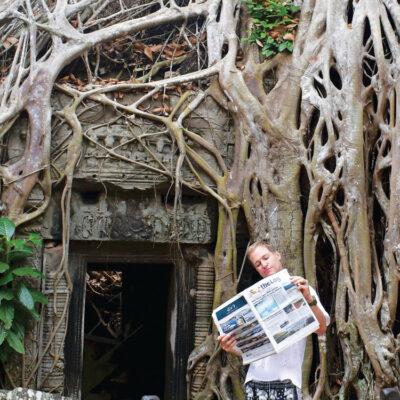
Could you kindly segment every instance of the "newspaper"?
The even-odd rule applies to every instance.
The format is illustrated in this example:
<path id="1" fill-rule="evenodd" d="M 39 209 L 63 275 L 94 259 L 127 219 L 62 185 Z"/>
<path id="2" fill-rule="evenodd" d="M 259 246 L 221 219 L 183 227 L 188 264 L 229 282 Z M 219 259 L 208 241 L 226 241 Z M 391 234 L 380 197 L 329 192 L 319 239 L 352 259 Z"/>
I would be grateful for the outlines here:
<path id="1" fill-rule="evenodd" d="M 218 328 L 219 332 L 234 335 L 237 341 L 236 345 L 242 356 L 244 365 L 283 350 L 294 343 L 307 336 L 319 328 L 319 323 L 302 294 L 290 280 L 288 270 L 284 269 L 279 272 L 258 282 L 235 296 L 217 308 L 213 312 L 213 318 Z"/>

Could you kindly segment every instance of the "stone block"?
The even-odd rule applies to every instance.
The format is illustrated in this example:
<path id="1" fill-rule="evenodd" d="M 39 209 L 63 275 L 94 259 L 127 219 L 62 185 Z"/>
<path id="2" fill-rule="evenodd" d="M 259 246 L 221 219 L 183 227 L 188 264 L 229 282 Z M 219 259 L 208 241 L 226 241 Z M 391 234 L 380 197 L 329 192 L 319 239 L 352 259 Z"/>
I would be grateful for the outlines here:
<path id="1" fill-rule="evenodd" d="M 0 400 L 71 400 L 71 398 L 62 396 L 59 394 L 47 393 L 31 389 L 23 388 L 19 387 L 9 391 L 5 390 L 0 390 Z"/>

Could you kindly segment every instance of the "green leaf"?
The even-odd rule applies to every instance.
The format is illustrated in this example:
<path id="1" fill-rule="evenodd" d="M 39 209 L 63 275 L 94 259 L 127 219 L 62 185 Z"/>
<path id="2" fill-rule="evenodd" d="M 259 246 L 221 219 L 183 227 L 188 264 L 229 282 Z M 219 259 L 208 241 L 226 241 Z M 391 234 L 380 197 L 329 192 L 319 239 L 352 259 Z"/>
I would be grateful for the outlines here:
<path id="1" fill-rule="evenodd" d="M 4 364 L 6 363 L 10 350 L 10 348 L 5 342 L 4 345 L 0 346 L 0 361 Z"/>
<path id="2" fill-rule="evenodd" d="M 13 249 L 9 252 L 9 261 L 13 261 L 26 258 L 32 254 L 34 249 L 33 247 L 29 246 L 24 246 L 24 247 Z"/>
<path id="3" fill-rule="evenodd" d="M 34 301 L 42 304 L 48 304 L 48 300 L 42 292 L 38 290 L 30 288 L 30 292 Z"/>
<path id="4" fill-rule="evenodd" d="M 276 54 L 276 52 L 271 50 L 266 50 L 264 51 L 263 49 L 263 54 L 267 57 L 268 57 L 272 56 Z"/>
<path id="5" fill-rule="evenodd" d="M 9 269 L 10 268 L 9 265 L 3 262 L 0 262 L 0 273 L 2 273 Z"/>
<path id="6" fill-rule="evenodd" d="M 23 346 L 22 342 L 19 338 L 14 332 L 10 331 L 9 331 L 6 339 L 11 348 L 12 348 L 16 351 L 21 354 L 25 354 L 24 346 Z"/>
<path id="7" fill-rule="evenodd" d="M 2 345 L 8 333 L 8 332 L 5 328 L 3 324 L 0 324 L 0 346 Z"/>
<path id="8" fill-rule="evenodd" d="M 26 258 L 27 257 L 33 253 L 35 247 L 26 245 L 26 240 L 21 238 L 18 238 L 11 241 L 10 242 L 11 248 L 8 255 L 9 261 Z"/>
<path id="9" fill-rule="evenodd" d="M 28 310 L 31 315 L 38 321 L 40 320 L 40 316 L 38 312 L 36 310 L 32 309 L 33 310 Z"/>
<path id="10" fill-rule="evenodd" d="M 5 329 L 7 329 L 7 330 L 11 328 L 14 317 L 14 311 L 15 313 L 14 307 L 12 304 L 7 302 L 0 305 L 0 318 L 4 323 Z"/>
<path id="11" fill-rule="evenodd" d="M 12 333 L 13 331 L 22 341 L 25 335 L 25 328 L 23 324 L 19 321 L 16 319 L 15 318 L 11 329 Z"/>
<path id="12" fill-rule="evenodd" d="M 36 234 L 32 233 L 34 234 L 30 234 L 28 240 L 29 241 L 35 244 L 35 245 L 42 246 L 41 234 Z"/>
<path id="13" fill-rule="evenodd" d="M 3 299 L 8 300 L 12 300 L 14 297 L 13 291 L 11 289 L 3 288 L 4 289 L 0 289 L 0 305 Z"/>
<path id="14" fill-rule="evenodd" d="M 40 277 L 45 278 L 45 276 L 39 271 L 29 266 L 24 266 L 26 267 L 21 267 L 13 269 L 12 272 L 15 275 L 19 276 L 23 276 Z"/>
<path id="15" fill-rule="evenodd" d="M 21 283 L 19 288 L 18 290 L 17 297 L 19 301 L 24 307 L 30 311 L 34 309 L 34 301 L 31 294 L 29 290 L 25 285 Z"/>
<path id="16" fill-rule="evenodd" d="M 289 41 L 281 42 L 284 33 L 281 33 L 279 38 L 273 38 L 268 34 L 276 27 L 283 27 L 295 22 L 294 15 L 301 9 L 298 7 L 293 5 L 293 1 L 289 0 L 269 0 L 265 1 L 261 0 L 250 1 L 252 0 L 246 0 L 242 1 L 248 6 L 247 13 L 253 17 L 253 24 L 246 41 L 250 43 L 258 42 L 259 46 L 261 41 L 263 44 L 262 53 L 268 57 L 272 57 L 279 52 L 286 50 L 293 51 L 293 43 Z M 278 32 L 282 32 L 280 28 Z M 289 31 L 292 32 L 293 28 Z"/>
<path id="17" fill-rule="evenodd" d="M 26 240 L 22 238 L 17 238 L 10 241 L 10 245 L 15 249 L 17 249 L 24 248 L 26 244 Z"/>
<path id="18" fill-rule="evenodd" d="M 6 240 L 10 240 L 13 235 L 15 231 L 15 224 L 10 219 L 6 218 L 0 218 L 0 235 L 4 236 L 8 239 Z"/>
<path id="19" fill-rule="evenodd" d="M 278 48 L 278 51 L 281 52 L 285 50 L 286 50 L 287 47 L 286 42 L 284 42 L 280 44 Z"/>
<path id="20" fill-rule="evenodd" d="M 6 275 L 1 277 L 0 280 L 0 286 L 3 286 L 10 282 L 14 279 L 12 274 L 10 270 Z"/>

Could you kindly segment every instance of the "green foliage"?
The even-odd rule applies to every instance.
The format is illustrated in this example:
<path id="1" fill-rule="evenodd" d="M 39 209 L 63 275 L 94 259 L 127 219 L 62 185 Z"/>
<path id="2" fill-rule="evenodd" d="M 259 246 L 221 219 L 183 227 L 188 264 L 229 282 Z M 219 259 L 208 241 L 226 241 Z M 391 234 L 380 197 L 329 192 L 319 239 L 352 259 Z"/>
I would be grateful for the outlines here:
<path id="1" fill-rule="evenodd" d="M 245 0 L 243 1 L 248 7 L 248 13 L 252 16 L 254 24 L 249 37 L 242 40 L 252 43 L 257 43 L 262 49 L 262 53 L 267 57 L 273 56 L 280 52 L 287 50 L 293 52 L 293 45 L 295 29 L 298 24 L 298 19 L 294 17 L 301 9 L 293 4 L 291 0 Z"/>
<path id="2" fill-rule="evenodd" d="M 25 325 L 29 316 L 39 319 L 39 315 L 36 309 L 36 303 L 47 304 L 47 298 L 39 291 L 26 285 L 26 282 L 22 282 L 21 277 L 38 277 L 45 278 L 41 272 L 30 266 L 20 266 L 20 261 L 26 258 L 34 252 L 34 245 L 39 246 L 42 244 L 40 235 L 34 234 L 29 235 L 28 239 L 19 238 L 13 239 L 15 231 L 15 226 L 13 222 L 6 218 L 0 218 L 0 362 L 6 361 L 11 349 L 19 353 L 24 354 L 24 347 L 23 343 L 25 334 Z"/>

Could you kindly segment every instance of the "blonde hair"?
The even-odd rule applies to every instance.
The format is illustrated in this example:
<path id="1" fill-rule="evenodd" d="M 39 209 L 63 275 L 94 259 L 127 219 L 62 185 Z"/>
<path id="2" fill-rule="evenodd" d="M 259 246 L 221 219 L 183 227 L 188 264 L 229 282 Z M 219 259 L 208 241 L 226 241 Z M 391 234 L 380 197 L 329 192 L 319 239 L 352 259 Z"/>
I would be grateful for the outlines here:
<path id="1" fill-rule="evenodd" d="M 277 251 L 274 246 L 269 243 L 268 241 L 264 240 L 259 240 L 257 241 L 256 241 L 249 246 L 246 253 L 247 257 L 257 248 L 261 246 L 266 248 L 271 252 L 275 252 Z"/>

